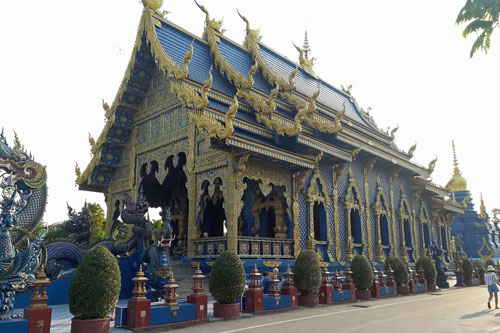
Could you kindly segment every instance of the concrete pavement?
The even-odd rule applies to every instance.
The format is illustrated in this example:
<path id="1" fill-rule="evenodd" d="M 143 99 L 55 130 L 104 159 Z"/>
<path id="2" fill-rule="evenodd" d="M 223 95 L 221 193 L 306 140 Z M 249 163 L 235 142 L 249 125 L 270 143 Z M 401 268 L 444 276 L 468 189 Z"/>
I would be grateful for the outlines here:
<path id="1" fill-rule="evenodd" d="M 338 305 L 324 306 L 312 309 L 301 308 L 287 312 L 247 317 L 235 320 L 220 320 L 188 327 L 175 329 L 176 332 L 225 332 L 267 332 L 280 333 L 303 332 L 307 333 L 316 332 L 402 332 L 406 333 L 427 332 L 445 333 L 466 332 L 489 333 L 500 332 L 500 310 L 488 310 L 486 306 L 487 298 L 487 292 L 485 286 L 477 286 L 466 288 L 454 288 L 437 292 L 420 295 L 372 300 Z"/>

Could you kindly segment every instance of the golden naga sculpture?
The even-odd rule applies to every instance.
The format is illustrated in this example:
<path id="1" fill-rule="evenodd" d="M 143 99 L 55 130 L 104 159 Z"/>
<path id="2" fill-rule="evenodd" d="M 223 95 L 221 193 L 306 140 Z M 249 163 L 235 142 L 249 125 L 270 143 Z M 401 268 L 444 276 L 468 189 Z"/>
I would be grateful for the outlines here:
<path id="1" fill-rule="evenodd" d="M 237 10 L 237 12 L 240 17 L 246 24 L 246 33 L 256 40 L 259 41 L 261 40 L 262 36 L 260 36 L 260 29 L 255 30 L 250 28 L 250 26 L 249 22 L 246 18 L 246 17 L 240 14 L 239 10 Z"/>
<path id="2" fill-rule="evenodd" d="M 310 125 L 315 127 L 321 132 L 332 134 L 337 133 L 341 130 L 342 126 L 341 125 L 341 121 L 343 118 L 345 114 L 346 109 L 345 102 L 344 102 L 342 110 L 336 114 L 335 118 L 333 122 L 334 123 L 328 122 L 323 122 L 317 119 L 314 119 L 310 117 L 306 117 L 306 122 Z"/>
<path id="3" fill-rule="evenodd" d="M 111 110 L 108 104 L 108 103 L 105 102 L 103 98 L 102 101 L 102 106 L 105 112 L 105 116 L 109 121 L 111 114 Z"/>
<path id="4" fill-rule="evenodd" d="M 235 94 L 233 104 L 229 108 L 225 116 L 225 125 L 223 125 L 215 119 L 209 116 L 204 114 L 203 111 L 197 110 L 189 114 L 189 118 L 197 127 L 201 131 L 206 130 L 211 137 L 221 139 L 225 139 L 229 137 L 233 134 L 234 130 L 233 126 L 232 121 L 235 117 L 239 106 L 238 100 Z"/>
<path id="5" fill-rule="evenodd" d="M 472 197 L 468 196 L 465 198 L 464 199 L 461 204 L 463 205 L 461 206 L 465 209 L 467 209 L 467 203 L 472 199 L 470 198 Z"/>
<path id="6" fill-rule="evenodd" d="M 313 70 L 313 67 L 315 58 L 309 59 L 306 57 L 304 57 L 304 53 L 302 48 L 299 47 L 293 43 L 294 47 L 296 48 L 299 53 L 299 62 L 301 67 L 309 74 L 313 76 L 315 76 L 315 74 Z"/>
<path id="7" fill-rule="evenodd" d="M 407 154 L 408 154 L 410 159 L 414 156 L 414 153 L 416 149 L 417 145 L 417 143 L 416 143 L 412 146 L 411 146 Z"/>
<path id="8" fill-rule="evenodd" d="M 201 110 L 207 107 L 208 103 L 208 93 L 211 88 L 212 82 L 212 75 L 211 73 L 212 69 L 212 65 L 209 70 L 209 77 L 204 83 L 201 89 L 201 97 L 196 94 L 192 89 L 185 89 L 182 83 L 173 84 L 171 87 L 171 90 L 177 97 L 185 102 L 187 106 L 194 108 L 196 110 Z"/>
<path id="9" fill-rule="evenodd" d="M 177 72 L 174 74 L 176 79 L 181 80 L 186 79 L 189 73 L 188 65 L 192 58 L 193 54 L 193 49 L 194 39 L 193 39 L 190 46 L 190 50 L 186 53 L 183 59 L 183 61 L 182 70 Z"/>
<path id="10" fill-rule="evenodd" d="M 223 20 L 210 20 L 209 14 L 206 8 L 202 5 L 198 4 L 199 3 L 195 0 L 194 1 L 199 8 L 204 12 L 206 17 L 205 20 L 206 26 L 211 28 L 215 30 L 220 33 L 224 33 L 225 29 L 221 29 L 223 24 Z"/>
<path id="11" fill-rule="evenodd" d="M 165 17 L 168 12 L 164 11 L 163 12 L 159 12 L 159 10 L 162 6 L 163 4 L 163 0 L 141 0 L 145 8 L 148 8 L 157 14 L 162 17 Z"/>
<path id="12" fill-rule="evenodd" d="M 97 149 L 97 146 L 95 141 L 91 134 L 89 132 L 89 138 L 88 138 L 90 146 L 91 146 L 91 151 L 94 155 Z"/>
<path id="13" fill-rule="evenodd" d="M 278 95 L 280 87 L 277 85 L 269 94 L 267 103 L 263 100 L 261 96 L 247 89 L 238 89 L 238 97 L 243 98 L 249 103 L 253 106 L 254 110 L 259 113 L 266 114 L 270 114 L 274 112 L 276 108 L 275 101 Z"/>
<path id="14" fill-rule="evenodd" d="M 76 177 L 77 175 L 77 181 L 81 176 L 81 171 L 79 167 L 78 162 L 76 162 L 75 171 Z"/>
<path id="15" fill-rule="evenodd" d="M 428 166 L 428 170 L 430 174 L 432 174 L 435 168 L 435 165 L 438 159 L 437 155 L 436 158 L 430 161 Z"/>
<path id="16" fill-rule="evenodd" d="M 292 71 L 287 81 L 282 78 L 271 68 L 266 63 L 261 56 L 259 51 L 260 47 L 258 43 L 260 40 L 255 38 L 255 34 L 252 34 L 249 29 L 246 34 L 244 45 L 250 53 L 255 62 L 257 62 L 262 71 L 264 76 L 271 84 L 278 85 L 286 91 L 292 90 L 295 86 L 294 79 L 298 71 L 298 67 L 296 67 L 294 71 Z"/>
<path id="17" fill-rule="evenodd" d="M 391 130 L 390 135 L 392 140 L 396 139 L 395 138 L 395 134 L 398 130 L 399 129 L 399 125 L 398 125 L 393 129 Z"/>
<path id="18" fill-rule="evenodd" d="M 351 89 L 352 91 L 352 86 L 350 83 L 348 86 L 347 84 L 345 88 L 342 84 L 341 87 L 342 92 L 350 96 L 352 96 Z"/>
<path id="19" fill-rule="evenodd" d="M 360 145 L 359 147 L 353 150 L 351 154 L 354 159 L 361 150 L 362 148 Z"/>
<path id="20" fill-rule="evenodd" d="M 492 217 L 492 222 L 496 222 L 496 223 L 500 222 L 500 220 L 497 216 L 497 214 L 500 214 L 500 209 L 496 208 L 494 208 L 493 210 L 492 208 L 493 219 Z"/>

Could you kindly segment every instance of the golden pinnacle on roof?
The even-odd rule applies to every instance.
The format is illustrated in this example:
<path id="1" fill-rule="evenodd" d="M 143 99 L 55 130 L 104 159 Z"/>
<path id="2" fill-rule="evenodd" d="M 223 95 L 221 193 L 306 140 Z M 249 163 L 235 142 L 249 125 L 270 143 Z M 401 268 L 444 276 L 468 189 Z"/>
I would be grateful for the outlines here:
<path id="1" fill-rule="evenodd" d="M 485 206 L 482 194 L 482 192 L 480 192 L 480 212 L 478 216 L 478 217 L 483 219 L 487 217 L 486 209 Z"/>
<path id="2" fill-rule="evenodd" d="M 453 155 L 454 163 L 453 161 L 454 167 L 453 175 L 452 177 L 445 187 L 449 192 L 464 191 L 468 190 L 467 189 L 467 181 L 462 175 L 458 167 L 458 165 L 455 148 L 454 141 L 452 141 Z"/>

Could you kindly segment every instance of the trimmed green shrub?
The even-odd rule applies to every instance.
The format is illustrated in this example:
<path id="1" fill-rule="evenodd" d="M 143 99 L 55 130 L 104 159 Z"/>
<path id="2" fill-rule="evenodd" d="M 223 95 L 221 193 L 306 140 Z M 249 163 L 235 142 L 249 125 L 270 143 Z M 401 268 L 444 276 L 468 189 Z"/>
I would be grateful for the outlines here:
<path id="1" fill-rule="evenodd" d="M 472 281 L 473 272 L 472 268 L 472 264 L 470 260 L 468 259 L 464 259 L 463 262 L 463 272 L 464 280 L 467 281 Z"/>
<path id="2" fill-rule="evenodd" d="M 234 304 L 243 294 L 246 281 L 246 277 L 243 265 L 238 255 L 230 251 L 226 251 L 221 254 L 212 267 L 210 274 L 209 285 L 209 291 L 217 302 L 221 304 Z"/>
<path id="3" fill-rule="evenodd" d="M 358 290 L 365 290 L 370 289 L 373 283 L 373 272 L 370 266 L 368 259 L 363 255 L 355 255 L 351 263 L 350 269 L 352 269 L 353 281 L 355 285 Z"/>
<path id="4" fill-rule="evenodd" d="M 484 279 L 484 275 L 486 270 L 487 265 L 486 268 L 481 261 L 477 260 L 476 260 L 472 262 L 473 268 L 475 268 L 479 274 L 480 278 L 483 279 Z"/>
<path id="5" fill-rule="evenodd" d="M 308 296 L 315 295 L 318 293 L 321 283 L 321 273 L 320 262 L 318 256 L 315 251 L 309 250 L 304 250 L 306 251 L 301 251 L 295 262 L 293 270 L 294 274 L 294 284 L 302 296 Z"/>
<path id="6" fill-rule="evenodd" d="M 385 269 L 387 270 L 389 266 L 389 264 L 394 272 L 394 279 L 397 283 L 398 286 L 407 286 L 409 281 L 409 276 L 406 265 L 403 262 L 400 258 L 393 256 L 391 256 L 386 259 L 385 264 Z"/>
<path id="7" fill-rule="evenodd" d="M 433 263 L 431 259 L 426 256 L 422 256 L 417 260 L 416 265 L 417 273 L 421 266 L 424 271 L 424 276 L 428 284 L 435 284 L 436 282 L 436 277 L 437 273 Z"/>
<path id="8" fill-rule="evenodd" d="M 120 291 L 121 281 L 120 270 L 116 259 L 109 250 L 104 247 L 99 245 L 90 250 L 83 258 L 75 272 L 70 284 L 69 291 L 69 305 L 70 311 L 76 319 L 96 319 L 105 318 L 111 311 L 114 307 L 118 298 Z"/>

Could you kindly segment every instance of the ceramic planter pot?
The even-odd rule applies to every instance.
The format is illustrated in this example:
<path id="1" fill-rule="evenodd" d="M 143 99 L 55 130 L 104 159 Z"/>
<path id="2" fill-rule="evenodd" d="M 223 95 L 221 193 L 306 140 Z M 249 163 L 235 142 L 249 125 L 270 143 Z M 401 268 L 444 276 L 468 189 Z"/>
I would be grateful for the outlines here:
<path id="1" fill-rule="evenodd" d="M 72 318 L 71 329 L 71 333 L 86 333 L 90 332 L 95 333 L 104 333 L 109 332 L 110 326 L 110 316 L 105 318 L 97 319 L 89 319 L 83 320 Z"/>
<path id="2" fill-rule="evenodd" d="M 408 285 L 404 286 L 398 286 L 397 289 L 398 294 L 405 296 L 409 296 L 410 294 L 410 289 Z"/>
<path id="3" fill-rule="evenodd" d="M 369 300 L 371 297 L 371 290 L 367 289 L 368 290 L 356 290 L 356 299 L 365 300 Z"/>
<path id="4" fill-rule="evenodd" d="M 240 303 L 225 304 L 215 303 L 214 304 L 214 316 L 220 318 L 238 318 L 240 315 Z"/>
<path id="5" fill-rule="evenodd" d="M 306 296 L 300 295 L 298 297 L 298 304 L 299 306 L 310 307 L 314 307 L 319 305 L 319 297 L 316 295 L 310 295 Z"/>

